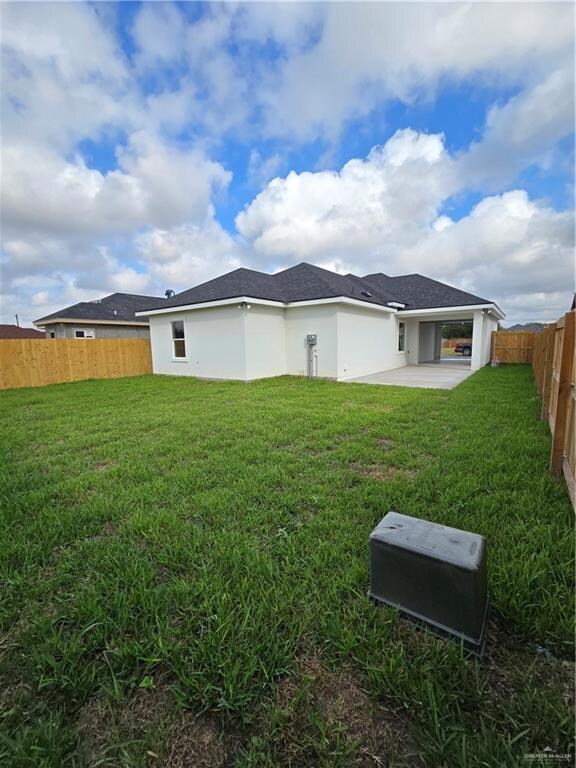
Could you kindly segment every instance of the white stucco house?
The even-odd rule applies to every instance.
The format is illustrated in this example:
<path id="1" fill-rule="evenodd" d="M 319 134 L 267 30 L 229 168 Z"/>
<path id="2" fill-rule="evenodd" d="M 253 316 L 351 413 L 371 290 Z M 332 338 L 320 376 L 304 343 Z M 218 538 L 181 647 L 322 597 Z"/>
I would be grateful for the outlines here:
<path id="1" fill-rule="evenodd" d="M 451 321 L 473 321 L 471 368 L 477 369 L 489 362 L 491 333 L 504 315 L 496 303 L 417 274 L 393 277 L 378 273 L 365 276 L 341 275 L 306 263 L 272 274 L 241 268 L 146 307 L 139 313 L 149 318 L 154 373 L 185 375 L 214 379 L 250 380 L 287 374 L 327 377 L 342 381 L 403 366 L 440 360 L 441 324 Z"/>

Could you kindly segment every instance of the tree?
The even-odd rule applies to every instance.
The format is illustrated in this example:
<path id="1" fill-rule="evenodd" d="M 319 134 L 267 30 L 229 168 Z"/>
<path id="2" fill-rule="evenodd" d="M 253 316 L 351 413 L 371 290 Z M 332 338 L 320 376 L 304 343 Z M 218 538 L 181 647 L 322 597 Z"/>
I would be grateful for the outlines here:
<path id="1" fill-rule="evenodd" d="M 442 328 L 442 336 L 444 339 L 463 338 L 472 338 L 472 322 L 465 321 L 467 322 L 453 322 L 444 324 Z"/>

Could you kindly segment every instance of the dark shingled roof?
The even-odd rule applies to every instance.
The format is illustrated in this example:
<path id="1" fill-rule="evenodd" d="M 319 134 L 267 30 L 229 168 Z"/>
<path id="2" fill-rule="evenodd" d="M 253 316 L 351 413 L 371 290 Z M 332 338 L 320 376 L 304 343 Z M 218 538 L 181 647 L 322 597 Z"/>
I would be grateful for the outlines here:
<path id="1" fill-rule="evenodd" d="M 26 328 L 11 324 L 0 324 L 0 339 L 45 339 L 46 335 L 44 331 L 40 331 L 32 328 Z"/>
<path id="2" fill-rule="evenodd" d="M 147 304 L 142 310 L 156 310 L 243 297 L 275 301 L 283 303 L 342 297 L 351 298 L 368 303 L 386 306 L 390 301 L 406 304 L 405 310 L 493 303 L 487 300 L 418 274 L 395 277 L 390 277 L 381 273 L 360 277 L 351 274 L 343 275 L 306 263 L 302 263 L 274 274 L 269 274 L 245 268 L 240 268 L 175 295 L 171 298 Z"/>
<path id="3" fill-rule="evenodd" d="M 88 302 L 81 302 L 58 311 L 34 321 L 38 325 L 47 321 L 61 319 L 97 321 L 111 321 L 131 323 L 147 323 L 147 317 L 136 317 L 134 313 L 146 309 L 159 301 L 159 297 L 146 296 L 122 293 L 114 293 L 99 300 Z"/>
<path id="4" fill-rule="evenodd" d="M 398 301 L 406 304 L 406 309 L 423 309 L 493 303 L 485 299 L 453 287 L 449 285 L 418 274 L 412 274 L 394 277 L 390 277 L 382 274 L 374 274 L 363 277 L 364 282 L 376 288 L 382 287 L 394 294 Z"/>
<path id="5" fill-rule="evenodd" d="M 157 309 L 222 300 L 242 296 L 284 302 L 283 296 L 273 281 L 275 276 L 244 268 L 240 268 L 184 291 L 168 299 L 156 299 L 154 304 L 150 304 L 143 309 Z"/>

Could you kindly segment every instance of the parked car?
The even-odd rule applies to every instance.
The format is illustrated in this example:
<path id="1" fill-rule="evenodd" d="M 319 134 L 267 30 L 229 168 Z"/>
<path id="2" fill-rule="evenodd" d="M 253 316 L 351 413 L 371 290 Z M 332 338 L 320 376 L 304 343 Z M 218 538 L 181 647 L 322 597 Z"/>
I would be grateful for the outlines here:
<path id="1" fill-rule="evenodd" d="M 457 344 L 454 348 L 454 353 L 460 353 L 464 356 L 468 357 L 471 356 L 472 346 L 471 342 L 467 343 L 468 342 L 462 342 Z"/>

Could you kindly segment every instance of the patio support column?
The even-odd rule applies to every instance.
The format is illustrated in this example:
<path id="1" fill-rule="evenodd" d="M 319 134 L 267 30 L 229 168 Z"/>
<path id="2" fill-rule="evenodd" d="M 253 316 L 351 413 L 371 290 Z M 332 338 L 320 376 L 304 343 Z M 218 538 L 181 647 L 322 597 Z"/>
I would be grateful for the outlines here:
<path id="1" fill-rule="evenodd" d="M 484 320 L 484 315 L 482 310 L 475 310 L 473 316 L 472 352 L 471 359 L 471 370 L 478 370 L 482 365 L 482 352 L 483 342 Z"/>
<path id="2" fill-rule="evenodd" d="M 439 362 L 441 358 L 442 338 L 442 329 L 443 325 L 442 321 L 435 324 L 434 353 L 434 360 Z"/>

